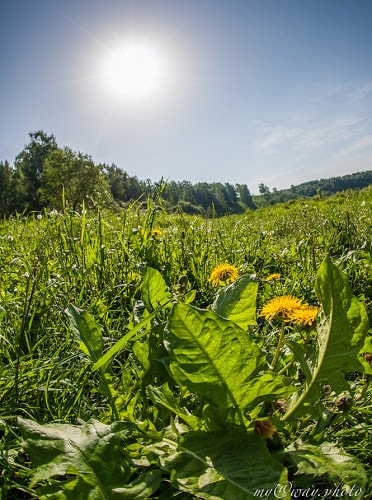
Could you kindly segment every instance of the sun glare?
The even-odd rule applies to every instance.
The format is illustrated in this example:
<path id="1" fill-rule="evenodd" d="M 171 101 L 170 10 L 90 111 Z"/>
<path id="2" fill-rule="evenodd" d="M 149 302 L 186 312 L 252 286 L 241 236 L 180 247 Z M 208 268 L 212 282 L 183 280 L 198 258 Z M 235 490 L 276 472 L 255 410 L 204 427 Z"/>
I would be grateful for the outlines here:
<path id="1" fill-rule="evenodd" d="M 147 43 L 140 43 L 130 42 L 111 51 L 105 62 L 104 77 L 107 89 L 114 98 L 137 102 L 153 98 L 163 90 L 164 91 L 167 78 L 167 66 L 165 58 L 159 49 L 154 45 Z"/>

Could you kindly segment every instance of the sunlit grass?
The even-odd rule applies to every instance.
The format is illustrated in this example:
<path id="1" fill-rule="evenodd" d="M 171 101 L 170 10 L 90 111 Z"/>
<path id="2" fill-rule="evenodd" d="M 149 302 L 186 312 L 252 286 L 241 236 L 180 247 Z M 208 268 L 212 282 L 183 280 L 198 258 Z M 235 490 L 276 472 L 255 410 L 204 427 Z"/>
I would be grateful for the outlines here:
<path id="1" fill-rule="evenodd" d="M 365 306 L 370 319 L 372 315 L 372 188 L 322 201 L 311 201 L 262 209 L 242 215 L 210 219 L 182 214 L 168 214 L 150 201 L 145 207 L 135 204 L 126 211 L 114 213 L 94 211 L 64 214 L 55 212 L 15 217 L 0 223 L 0 363 L 0 469 L 0 498 L 32 498 L 26 479 L 29 465 L 22 454 L 17 455 L 20 445 L 15 423 L 15 416 L 27 417 L 40 422 L 60 421 L 74 423 L 91 419 L 106 419 L 108 410 L 107 399 L 99 389 L 100 381 L 79 350 L 65 310 L 71 304 L 90 313 L 101 326 L 107 347 L 111 346 L 139 321 L 141 308 L 140 286 L 148 266 L 160 271 L 174 297 L 181 301 L 193 300 L 193 304 L 202 308 L 212 303 L 216 290 L 210 280 L 211 272 L 221 263 L 228 262 L 242 275 L 254 275 L 259 285 L 257 309 L 277 296 L 296 296 L 304 303 L 316 306 L 314 283 L 317 270 L 325 255 L 330 255 L 347 275 L 353 291 Z M 352 411 L 338 418 L 332 432 L 341 444 L 367 464 L 370 459 L 369 445 L 372 433 L 371 389 L 366 384 Z M 143 382 L 137 368 L 136 349 L 132 353 L 125 350 L 112 367 L 121 380 L 115 390 L 130 393 L 141 387 Z M 269 349 L 276 345 L 275 335 L 259 317 L 258 326 L 251 332 Z M 166 417 L 157 414 L 158 421 Z M 162 353 L 160 342 L 156 349 Z"/>

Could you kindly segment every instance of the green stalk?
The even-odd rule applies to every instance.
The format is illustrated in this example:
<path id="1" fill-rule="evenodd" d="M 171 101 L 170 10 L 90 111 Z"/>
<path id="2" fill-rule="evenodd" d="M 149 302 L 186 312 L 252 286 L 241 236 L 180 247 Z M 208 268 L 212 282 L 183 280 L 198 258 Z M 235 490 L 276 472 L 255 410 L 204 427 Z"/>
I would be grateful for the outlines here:
<path id="1" fill-rule="evenodd" d="M 278 375 L 283 375 L 286 371 L 289 368 L 293 365 L 295 360 L 293 359 L 291 360 L 286 364 L 284 368 L 281 369 L 278 373 Z"/>
<path id="2" fill-rule="evenodd" d="M 273 370 L 278 360 L 280 353 L 281 347 L 283 343 L 284 336 L 285 330 L 285 321 L 283 320 L 282 319 L 282 323 L 278 341 L 275 354 L 271 365 L 271 369 Z"/>

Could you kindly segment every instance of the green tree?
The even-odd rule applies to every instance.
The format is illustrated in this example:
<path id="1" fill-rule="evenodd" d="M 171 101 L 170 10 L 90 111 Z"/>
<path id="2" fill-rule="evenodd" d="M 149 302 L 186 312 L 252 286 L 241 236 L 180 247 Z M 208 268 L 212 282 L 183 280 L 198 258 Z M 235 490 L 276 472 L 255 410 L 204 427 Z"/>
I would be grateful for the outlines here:
<path id="1" fill-rule="evenodd" d="M 197 204 L 195 197 L 195 189 L 191 182 L 185 180 L 181 182 L 181 187 L 182 193 L 181 197 L 182 201 L 185 201 L 195 205 Z"/>
<path id="2" fill-rule="evenodd" d="M 25 209 L 30 210 L 39 210 L 43 207 L 40 198 L 41 177 L 44 169 L 44 162 L 51 152 L 56 150 L 58 146 L 54 136 L 48 135 L 42 131 L 38 131 L 29 134 L 30 138 L 30 142 L 17 156 L 15 160 L 15 209 L 22 211 Z"/>
<path id="3" fill-rule="evenodd" d="M 113 164 L 110 166 L 105 168 L 106 176 L 107 180 L 109 184 L 110 190 L 114 200 L 121 202 L 127 201 L 127 185 L 126 180 L 127 174 L 122 170 L 118 167 Z"/>
<path id="4" fill-rule="evenodd" d="M 143 195 L 145 199 L 147 195 L 151 194 L 152 189 L 151 185 L 151 181 L 139 181 L 136 176 L 132 177 L 130 176 L 124 171 L 115 165 L 112 165 L 104 168 L 106 177 L 110 188 L 111 193 L 115 201 L 122 202 L 127 202 L 136 200 Z"/>
<path id="5" fill-rule="evenodd" d="M 14 172 L 12 168 L 6 160 L 5 162 L 0 162 L 0 214 L 3 218 L 4 215 L 7 216 L 12 212 L 13 206 L 13 202 Z"/>
<path id="6" fill-rule="evenodd" d="M 69 148 L 53 150 L 45 161 L 43 174 L 41 180 L 40 196 L 42 201 L 48 206 L 55 208 L 63 208 L 63 204 L 62 193 L 64 193 L 64 200 L 67 206 L 76 211 L 84 201 L 85 206 L 90 207 L 97 205 L 102 206 L 108 206 L 112 201 L 109 184 L 103 172 L 104 168 L 101 164 L 96 165 L 90 156 L 79 152 L 75 152 Z"/>
<path id="7" fill-rule="evenodd" d="M 179 184 L 175 181 L 169 181 L 171 182 L 167 182 L 164 190 L 162 194 L 163 199 L 167 201 L 171 206 L 176 206 L 180 198 L 180 188 Z"/>
<path id="8" fill-rule="evenodd" d="M 260 194 L 265 194 L 270 192 L 270 190 L 268 186 L 263 183 L 260 183 L 259 186 L 259 190 Z"/>
<path id="9" fill-rule="evenodd" d="M 252 196 L 246 184 L 236 184 L 236 189 L 240 201 L 245 207 L 253 209 L 255 208 L 255 206 L 253 202 Z"/>
<path id="10" fill-rule="evenodd" d="M 195 190 L 195 200 L 196 204 L 201 206 L 206 210 L 210 209 L 212 207 L 213 199 L 213 194 L 211 191 L 211 187 L 208 183 L 204 182 L 199 182 L 201 183 L 198 183 L 194 186 Z"/>

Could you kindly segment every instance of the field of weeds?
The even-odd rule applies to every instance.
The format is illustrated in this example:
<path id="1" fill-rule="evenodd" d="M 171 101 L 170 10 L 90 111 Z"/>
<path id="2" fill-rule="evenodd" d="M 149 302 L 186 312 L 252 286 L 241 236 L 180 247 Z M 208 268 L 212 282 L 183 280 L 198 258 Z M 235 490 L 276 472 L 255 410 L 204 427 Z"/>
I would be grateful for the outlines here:
<path id="1" fill-rule="evenodd" d="M 210 219 L 165 213 L 160 204 L 149 200 L 146 207 L 135 204 L 121 212 L 83 211 L 70 213 L 51 212 L 1 221 L 0 230 L 0 497 L 4 500 L 22 499 L 207 499 L 240 500 L 259 498 L 371 498 L 372 389 L 369 384 L 372 371 L 371 319 L 372 315 L 372 188 L 349 192 L 324 200 L 279 205 L 236 216 Z"/>

